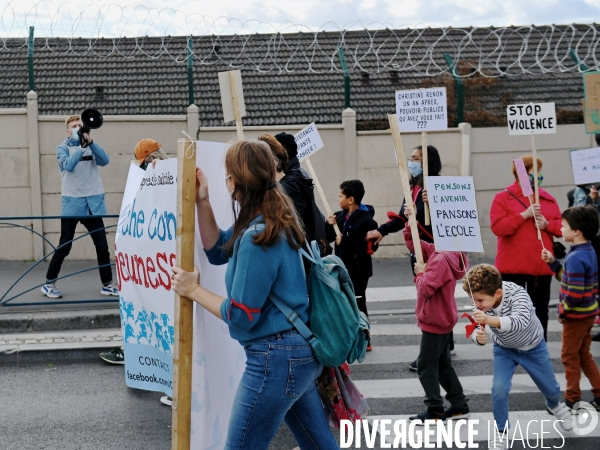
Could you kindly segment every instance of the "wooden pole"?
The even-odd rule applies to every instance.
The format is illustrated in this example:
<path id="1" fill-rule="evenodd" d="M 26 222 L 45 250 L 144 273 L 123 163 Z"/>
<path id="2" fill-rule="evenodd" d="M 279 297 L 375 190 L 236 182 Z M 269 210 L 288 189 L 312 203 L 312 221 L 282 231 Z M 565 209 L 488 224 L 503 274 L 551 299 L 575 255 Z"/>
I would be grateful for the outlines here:
<path id="1" fill-rule="evenodd" d="M 237 86 L 234 71 L 230 71 L 228 72 L 230 84 L 231 89 L 235 120 L 238 140 L 244 140 L 243 131 L 242 120 L 240 112 L 239 101 L 239 94 L 237 91 Z"/>
<path id="2" fill-rule="evenodd" d="M 405 200 L 407 204 L 412 203 L 412 196 L 410 188 L 407 167 L 398 124 L 397 115 L 388 115 L 388 118 L 391 132 L 397 157 Z M 416 218 L 416 212 L 413 205 L 413 213 L 408 218 L 417 262 L 423 263 L 423 257 Z"/>
<path id="3" fill-rule="evenodd" d="M 535 137 L 535 134 L 531 134 L 531 139 L 532 153 L 533 163 L 534 185 L 535 199 L 535 203 L 539 205 L 539 195 L 538 174 L 537 153 Z M 537 228 L 537 234 L 540 241 L 542 240 L 541 232 L 538 226 Z M 534 221 L 535 219 L 535 212 L 534 214 Z M 537 226 L 537 221 L 536 224 Z"/>
<path id="4" fill-rule="evenodd" d="M 190 450 L 192 375 L 193 315 L 193 302 L 189 299 L 175 294 L 175 339 L 173 365 L 172 439 L 172 450 Z M 195 170 L 196 166 L 195 149 L 195 142 L 185 139 L 178 139 L 177 218 L 176 245 L 177 265 L 187 271 L 193 271 L 194 263 L 195 213 L 196 181 Z"/>
<path id="5" fill-rule="evenodd" d="M 332 211 L 326 197 L 315 171 L 309 158 L 307 157 L 304 161 L 306 164 L 310 174 L 314 182 L 318 192 L 325 207 L 328 217 L 334 214 Z M 341 236 L 341 232 L 336 222 L 333 226 L 337 236 Z"/>
<path id="6" fill-rule="evenodd" d="M 423 178 L 423 189 L 427 190 L 426 183 L 426 177 L 429 175 L 428 170 L 428 153 L 427 132 L 423 131 L 421 134 L 421 138 L 422 142 L 421 146 L 422 150 Z M 429 207 L 427 202 L 424 202 L 425 214 L 425 225 L 428 226 L 430 225 L 430 212 Z"/>

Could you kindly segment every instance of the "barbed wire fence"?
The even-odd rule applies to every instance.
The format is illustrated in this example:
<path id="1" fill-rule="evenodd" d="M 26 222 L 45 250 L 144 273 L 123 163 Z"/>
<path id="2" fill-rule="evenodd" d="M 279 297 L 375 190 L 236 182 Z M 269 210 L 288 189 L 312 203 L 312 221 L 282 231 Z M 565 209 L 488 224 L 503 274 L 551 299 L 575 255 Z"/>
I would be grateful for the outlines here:
<path id="1" fill-rule="evenodd" d="M 445 74 L 463 78 L 478 76 L 489 78 L 600 70 L 600 27 L 596 24 L 583 24 L 489 28 L 415 28 L 394 26 L 388 23 L 365 24 L 354 22 L 340 26 L 330 22 L 316 29 L 288 22 L 275 25 L 255 20 L 244 21 L 223 17 L 214 19 L 205 15 L 167 8 L 159 9 L 135 6 L 83 4 L 42 0 L 27 10 L 22 8 L 17 0 L 11 0 L 0 11 L 0 52 L 28 47 L 29 29 L 35 27 L 35 48 L 56 53 L 102 57 L 145 57 L 152 59 L 168 57 L 177 63 L 184 63 L 191 57 L 199 65 L 222 65 L 261 72 L 331 73 L 344 71 L 338 59 L 338 47 L 344 50 L 349 70 L 373 74 L 388 72 L 410 72 L 423 77 L 434 77 Z M 186 45 L 182 37 L 192 37 L 193 45 Z"/>

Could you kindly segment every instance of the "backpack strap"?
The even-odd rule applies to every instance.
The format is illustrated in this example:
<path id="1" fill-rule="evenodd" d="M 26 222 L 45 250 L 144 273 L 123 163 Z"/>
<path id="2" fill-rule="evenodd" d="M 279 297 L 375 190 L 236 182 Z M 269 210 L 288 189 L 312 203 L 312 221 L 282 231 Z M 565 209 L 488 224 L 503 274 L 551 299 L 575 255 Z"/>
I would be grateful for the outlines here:
<path id="1" fill-rule="evenodd" d="M 298 314 L 290 308 L 280 299 L 271 293 L 268 297 L 274 304 L 286 317 L 286 318 L 307 341 L 313 348 L 317 345 L 318 339 L 301 319 Z M 301 249 L 299 251 L 301 260 L 303 254 L 310 260 L 315 263 L 317 258 L 322 262 L 316 241 L 312 241 L 313 249 L 308 248 L 312 255 L 317 257 L 311 257 Z M 260 223 L 250 227 L 245 231 L 243 236 L 252 231 L 261 231 L 265 229 L 265 223 Z"/>
<path id="2" fill-rule="evenodd" d="M 313 348 L 317 345 L 318 339 L 312 332 L 304 322 L 300 320 L 299 315 L 285 304 L 285 303 L 275 296 L 271 294 L 269 297 L 275 305 L 286 317 L 286 318 L 307 341 Z"/>

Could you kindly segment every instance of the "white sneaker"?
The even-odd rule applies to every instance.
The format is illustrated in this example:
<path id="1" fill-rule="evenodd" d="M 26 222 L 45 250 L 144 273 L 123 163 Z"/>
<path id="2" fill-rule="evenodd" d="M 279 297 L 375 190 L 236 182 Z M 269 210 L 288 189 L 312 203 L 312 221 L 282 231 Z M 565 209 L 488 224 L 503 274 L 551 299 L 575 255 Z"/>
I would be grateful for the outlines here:
<path id="1" fill-rule="evenodd" d="M 456 349 L 451 349 L 449 352 L 451 356 L 455 356 L 457 354 Z"/>
<path id="2" fill-rule="evenodd" d="M 62 297 L 62 293 L 58 290 L 56 289 L 55 284 L 56 283 L 45 283 L 41 288 L 41 292 L 49 298 L 53 298 L 53 299 Z"/>
<path id="3" fill-rule="evenodd" d="M 488 449 L 493 450 L 507 450 L 510 448 L 509 445 L 509 439 L 506 435 L 502 441 L 496 439 L 495 443 L 493 440 L 488 442 Z"/>
<path id="4" fill-rule="evenodd" d="M 562 402 L 555 408 L 548 408 L 549 410 L 560 422 L 561 427 L 566 431 L 571 431 L 574 427 L 572 415 L 571 410 L 566 406 L 564 402 Z"/>
<path id="5" fill-rule="evenodd" d="M 166 396 L 164 396 L 160 398 L 160 402 L 163 404 L 171 407 L 172 405 L 172 397 Z"/>
<path id="6" fill-rule="evenodd" d="M 106 286 L 103 285 L 101 291 L 101 295 L 110 296 L 119 296 L 119 292 L 117 286 L 112 283 Z"/>

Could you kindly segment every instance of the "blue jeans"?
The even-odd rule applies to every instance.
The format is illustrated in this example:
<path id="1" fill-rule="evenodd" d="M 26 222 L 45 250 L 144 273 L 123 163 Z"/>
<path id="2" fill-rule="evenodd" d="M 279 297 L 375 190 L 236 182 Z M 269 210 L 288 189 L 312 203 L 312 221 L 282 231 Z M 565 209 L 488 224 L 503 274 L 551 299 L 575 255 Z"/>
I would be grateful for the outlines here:
<path id="1" fill-rule="evenodd" d="M 246 367 L 236 394 L 229 425 L 226 449 L 243 449 L 256 450 L 267 449 L 276 432 L 284 420 L 302 450 L 309 449 L 329 450 L 339 448 L 328 424 L 317 389 L 316 381 L 322 370 L 322 365 L 317 361 L 309 344 L 297 331 L 293 330 L 279 333 L 251 344 L 245 348 L 247 358 Z"/>
<path id="2" fill-rule="evenodd" d="M 506 348 L 494 343 L 493 350 L 493 372 L 492 399 L 494 419 L 500 432 L 507 427 L 509 408 L 509 395 L 511 388 L 513 375 L 517 365 L 521 365 L 530 376 L 545 398 L 546 404 L 550 409 L 558 406 L 561 393 L 560 387 L 555 377 L 546 342 L 542 340 L 536 347 L 526 351 L 515 349 Z"/>

